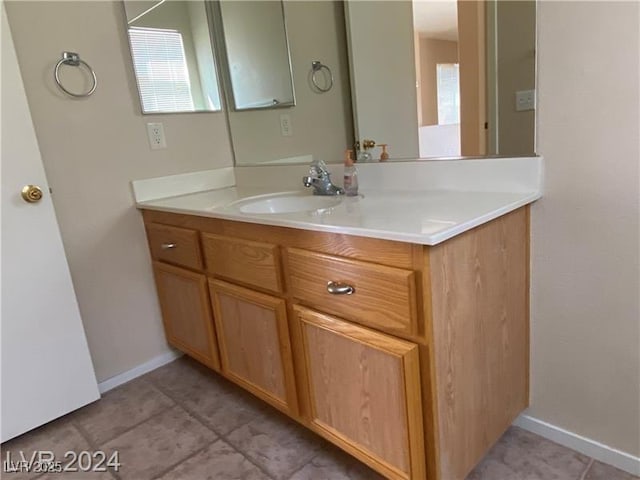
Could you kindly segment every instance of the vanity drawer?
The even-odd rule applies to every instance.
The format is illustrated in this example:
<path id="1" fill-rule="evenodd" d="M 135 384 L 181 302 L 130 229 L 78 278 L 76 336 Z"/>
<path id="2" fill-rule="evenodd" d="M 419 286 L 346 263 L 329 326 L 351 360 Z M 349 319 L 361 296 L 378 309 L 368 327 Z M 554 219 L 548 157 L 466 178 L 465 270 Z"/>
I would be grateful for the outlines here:
<path id="1" fill-rule="evenodd" d="M 283 289 L 278 246 L 271 244 L 229 237 L 213 234 L 203 233 L 203 245 L 206 263 L 207 271 L 213 275 L 277 293 L 281 293 Z"/>
<path id="2" fill-rule="evenodd" d="M 154 223 L 146 225 L 147 234 L 151 252 L 153 258 L 159 260 L 197 270 L 202 270 L 203 266 L 202 262 L 202 258 L 197 231 Z"/>
<path id="3" fill-rule="evenodd" d="M 337 257 L 289 247 L 287 254 L 291 294 L 301 301 L 322 311 L 333 314 L 358 323 L 372 326 L 392 333 L 415 334 L 417 330 L 417 318 L 415 273 L 412 271 Z M 350 294 L 345 291 L 349 286 L 354 289 Z"/>

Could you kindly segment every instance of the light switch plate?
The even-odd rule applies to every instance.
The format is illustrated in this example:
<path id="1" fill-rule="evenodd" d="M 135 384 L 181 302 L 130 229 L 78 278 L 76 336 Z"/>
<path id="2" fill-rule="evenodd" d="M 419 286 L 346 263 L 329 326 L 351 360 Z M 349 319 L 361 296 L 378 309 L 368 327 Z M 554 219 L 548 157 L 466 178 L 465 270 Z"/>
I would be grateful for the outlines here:
<path id="1" fill-rule="evenodd" d="M 535 90 L 525 90 L 521 91 L 517 91 L 515 95 L 516 103 L 516 111 L 522 111 L 535 110 Z"/>
<path id="2" fill-rule="evenodd" d="M 148 138 L 151 149 L 162 149 L 166 148 L 166 141 L 164 133 L 163 124 L 161 123 L 147 123 L 147 128 Z"/>

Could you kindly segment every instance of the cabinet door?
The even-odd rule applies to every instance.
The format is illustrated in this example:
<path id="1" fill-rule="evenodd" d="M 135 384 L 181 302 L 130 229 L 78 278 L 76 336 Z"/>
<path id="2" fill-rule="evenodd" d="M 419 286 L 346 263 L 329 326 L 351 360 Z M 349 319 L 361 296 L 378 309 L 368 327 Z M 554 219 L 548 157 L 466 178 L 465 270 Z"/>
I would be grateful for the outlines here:
<path id="1" fill-rule="evenodd" d="M 424 445 L 418 350 L 417 345 L 346 322 L 333 317 L 295 306 L 295 311 L 302 339 L 310 409 L 310 422 L 316 431 L 388 477 L 394 479 L 423 479 L 425 475 Z"/>
<path id="2" fill-rule="evenodd" d="M 154 271 L 166 336 L 169 343 L 179 349 L 215 370 L 220 369 L 212 316 L 207 287 L 206 276 L 158 262 L 154 262 Z"/>
<path id="3" fill-rule="evenodd" d="M 297 408 L 291 351 L 286 312 L 286 305 L 284 300 L 218 280 L 209 280 L 220 349 L 222 370 L 229 378 L 282 411 L 296 413 Z"/>

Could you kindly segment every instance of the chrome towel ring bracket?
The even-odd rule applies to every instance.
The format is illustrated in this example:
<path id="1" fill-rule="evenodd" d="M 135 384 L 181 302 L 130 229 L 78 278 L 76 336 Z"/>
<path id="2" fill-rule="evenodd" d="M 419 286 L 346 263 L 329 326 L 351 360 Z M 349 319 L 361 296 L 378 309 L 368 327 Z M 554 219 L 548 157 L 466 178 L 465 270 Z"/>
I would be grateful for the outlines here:
<path id="1" fill-rule="evenodd" d="M 57 63 L 54 70 L 54 78 L 56 83 L 61 90 L 68 95 L 77 98 L 81 98 L 88 97 L 93 94 L 97 86 L 97 78 L 94 71 L 90 65 L 80 58 L 79 54 L 66 51 L 62 53 L 62 58 Z M 90 73 L 92 77 L 92 85 L 88 91 L 80 93 L 74 93 L 68 90 L 62 85 L 59 74 L 60 69 L 62 65 L 66 65 L 76 67 L 84 66 Z"/>
<path id="2" fill-rule="evenodd" d="M 333 75 L 331 70 L 328 66 L 323 64 L 319 61 L 312 61 L 311 81 L 313 85 L 319 92 L 324 93 L 329 91 L 333 88 L 334 80 Z M 328 81 L 326 75 L 325 77 L 324 86 L 321 86 L 318 82 L 317 75 L 324 70 L 328 75 Z"/>

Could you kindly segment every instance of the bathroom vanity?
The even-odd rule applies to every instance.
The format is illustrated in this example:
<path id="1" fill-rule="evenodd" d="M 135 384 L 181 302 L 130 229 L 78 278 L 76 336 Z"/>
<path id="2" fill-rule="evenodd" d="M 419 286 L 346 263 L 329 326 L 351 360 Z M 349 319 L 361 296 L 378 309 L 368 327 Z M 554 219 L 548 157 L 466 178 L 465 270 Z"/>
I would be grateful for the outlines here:
<path id="1" fill-rule="evenodd" d="M 364 198 L 342 199 L 338 205 L 308 210 L 304 193 L 255 196 L 256 190 L 233 187 L 141 204 L 168 342 L 296 420 L 391 479 L 462 480 L 528 404 L 529 346 L 529 204 L 540 192 L 434 192 L 422 197 L 414 192 L 413 211 L 400 211 L 402 193 L 372 193 Z M 477 223 L 441 219 L 439 231 L 424 219 L 430 204 L 455 217 L 451 210 L 457 204 Z M 397 213 L 379 212 L 379 219 L 388 218 L 387 230 L 352 225 L 374 222 L 382 203 Z M 426 233 L 410 231 L 410 217 L 423 229 Z M 289 211 L 261 212 L 265 204 Z M 305 210 L 293 213 L 295 203 Z M 292 202 L 273 200 L 294 197 Z"/>

